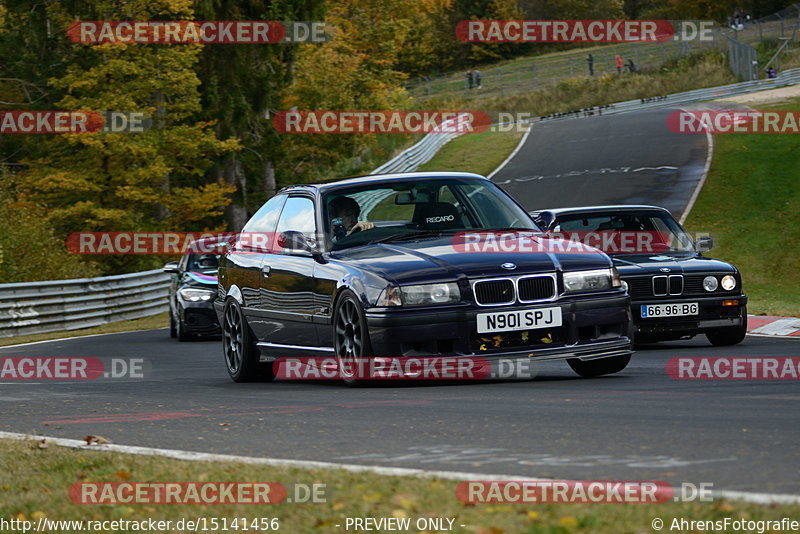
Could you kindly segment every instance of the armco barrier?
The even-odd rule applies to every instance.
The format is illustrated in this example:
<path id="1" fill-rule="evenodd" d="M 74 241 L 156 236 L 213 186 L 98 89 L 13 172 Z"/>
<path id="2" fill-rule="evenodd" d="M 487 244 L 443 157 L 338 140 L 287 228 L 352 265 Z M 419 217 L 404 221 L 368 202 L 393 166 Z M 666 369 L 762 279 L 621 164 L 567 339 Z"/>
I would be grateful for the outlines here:
<path id="1" fill-rule="evenodd" d="M 111 322 L 138 318 L 160 313 L 168 309 L 167 299 L 170 276 L 159 269 L 143 272 L 105 277 L 23 283 L 0 284 L 0 338 L 20 335 L 86 328 Z"/>
<path id="2" fill-rule="evenodd" d="M 800 84 L 800 68 L 794 68 L 781 72 L 775 79 L 762 79 L 665 95 L 651 102 L 644 102 L 640 99 L 615 103 L 604 109 L 602 114 L 607 115 L 669 107 L 717 99 L 786 86 Z M 395 172 L 411 172 L 432 159 L 441 147 L 461 134 L 457 132 L 443 134 L 437 133 L 429 133 L 419 142 L 405 150 L 374 171 L 373 174 L 385 174 Z M 538 122 L 542 120 L 560 120 L 574 118 L 575 114 L 566 113 L 541 119 L 537 117 L 523 122 Z M 362 214 L 370 212 L 362 206 Z M 383 199 L 376 199 L 376 203 Z"/>
<path id="3" fill-rule="evenodd" d="M 401 172 L 410 172 L 415 170 L 421 165 L 430 160 L 438 151 L 443 146 L 452 139 L 460 135 L 457 131 L 449 131 L 458 129 L 453 127 L 460 121 L 466 121 L 467 115 L 460 115 L 456 118 L 443 122 L 443 130 L 448 133 L 429 133 L 419 142 L 405 150 L 384 164 L 374 170 L 372 174 L 385 174 Z"/>
<path id="4" fill-rule="evenodd" d="M 170 277 L 159 269 L 137 273 L 99 278 L 7 284 L 0 284 L 0 337 L 85 328 L 110 322 L 137 318 L 156 314 L 168 310 L 167 295 Z M 800 83 L 800 68 L 785 70 L 775 78 L 758 80 L 667 95 L 654 102 L 634 100 L 614 104 L 603 111 L 604 115 L 671 107 L 743 94 Z M 442 146 L 460 134 L 453 133 L 429 133 L 419 142 L 399 154 L 373 172 L 379 174 L 413 171 L 432 158 Z M 366 215 L 386 194 L 379 194 L 362 206 L 362 217 Z M 573 115 L 563 115 L 545 120 L 561 120 L 573 117 Z M 539 118 L 526 122 L 539 122 Z"/>

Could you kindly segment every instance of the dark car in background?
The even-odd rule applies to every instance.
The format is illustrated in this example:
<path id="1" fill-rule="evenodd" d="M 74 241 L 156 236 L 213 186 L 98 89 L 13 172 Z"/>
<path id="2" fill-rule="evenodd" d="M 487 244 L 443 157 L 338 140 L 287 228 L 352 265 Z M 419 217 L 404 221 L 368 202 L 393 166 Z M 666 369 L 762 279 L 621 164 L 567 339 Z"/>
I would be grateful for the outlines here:
<path id="1" fill-rule="evenodd" d="M 224 359 L 229 375 L 237 382 L 273 376 L 272 362 L 279 357 L 328 356 L 336 360 L 342 380 L 351 385 L 359 381 L 348 373 L 353 360 L 367 358 L 469 357 L 566 360 L 580 376 L 594 376 L 618 372 L 628 364 L 631 353 L 629 299 L 608 256 L 596 250 L 582 253 L 539 253 L 466 252 L 453 245 L 456 234 L 466 231 L 491 231 L 531 235 L 542 234 L 522 207 L 487 178 L 467 173 L 413 173 L 352 178 L 330 183 L 286 187 L 265 203 L 243 228 L 241 236 L 274 235 L 270 245 L 257 246 L 239 239 L 221 259 L 219 272 L 220 294 L 214 305 L 222 322 Z"/>
<path id="2" fill-rule="evenodd" d="M 193 241 L 187 248 L 190 252 L 185 253 L 179 261 L 169 262 L 163 268 L 164 272 L 172 274 L 169 294 L 170 336 L 181 341 L 189 341 L 199 336 L 220 335 L 220 327 L 218 319 L 213 307 L 213 303 L 217 293 L 217 273 L 221 247 L 228 241 L 213 239 Z"/>
<path id="3" fill-rule="evenodd" d="M 592 239 L 612 258 L 631 296 L 631 310 L 635 325 L 635 339 L 637 343 L 691 338 L 703 333 L 712 344 L 721 346 L 737 344 L 745 338 L 747 326 L 747 296 L 743 293 L 741 273 L 732 264 L 702 255 L 714 246 L 712 238 L 706 236 L 693 240 L 668 210 L 659 207 L 630 205 L 563 208 L 531 212 L 531 216 L 547 232 L 568 239 L 575 235 L 585 244 L 593 244 Z"/>

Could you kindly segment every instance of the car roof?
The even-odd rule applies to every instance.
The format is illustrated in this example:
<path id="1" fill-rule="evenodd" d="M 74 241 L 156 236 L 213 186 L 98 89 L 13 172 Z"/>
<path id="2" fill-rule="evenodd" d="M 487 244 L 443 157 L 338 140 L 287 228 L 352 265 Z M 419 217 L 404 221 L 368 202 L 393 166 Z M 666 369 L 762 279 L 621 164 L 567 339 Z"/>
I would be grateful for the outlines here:
<path id="1" fill-rule="evenodd" d="M 462 178 L 483 180 L 488 181 L 486 177 L 474 173 L 460 172 L 417 172 L 370 175 L 340 179 L 333 181 L 310 184 L 303 184 L 288 186 L 280 190 L 279 193 L 285 193 L 301 191 L 313 192 L 317 191 L 321 192 L 335 189 L 368 184 L 379 184 L 384 182 L 422 180 L 429 179 L 454 178 Z"/>
<path id="2" fill-rule="evenodd" d="M 562 214 L 595 213 L 629 211 L 644 211 L 648 210 L 665 212 L 670 213 L 666 208 L 650 205 L 602 205 L 600 206 L 568 207 L 564 208 L 542 209 L 531 211 L 531 214 L 537 215 L 544 212 L 550 212 L 557 216 Z"/>

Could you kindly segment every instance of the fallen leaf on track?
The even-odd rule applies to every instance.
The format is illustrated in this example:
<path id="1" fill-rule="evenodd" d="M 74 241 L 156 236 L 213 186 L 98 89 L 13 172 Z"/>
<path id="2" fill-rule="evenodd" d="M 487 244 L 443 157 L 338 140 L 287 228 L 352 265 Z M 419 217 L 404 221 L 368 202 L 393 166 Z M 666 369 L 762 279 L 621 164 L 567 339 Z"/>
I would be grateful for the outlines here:
<path id="1" fill-rule="evenodd" d="M 87 445 L 96 444 L 100 445 L 110 443 L 112 441 L 108 439 L 101 436 L 93 435 L 88 435 L 83 438 Z"/>

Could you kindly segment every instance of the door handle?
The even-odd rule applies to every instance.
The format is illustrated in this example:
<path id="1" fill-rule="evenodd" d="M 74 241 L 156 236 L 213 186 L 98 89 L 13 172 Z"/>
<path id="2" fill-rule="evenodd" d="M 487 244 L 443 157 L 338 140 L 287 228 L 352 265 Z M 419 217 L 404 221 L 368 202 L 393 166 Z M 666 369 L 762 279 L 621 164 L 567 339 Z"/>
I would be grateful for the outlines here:
<path id="1" fill-rule="evenodd" d="M 271 268 L 270 267 L 269 265 L 265 265 L 261 267 L 261 270 L 264 277 L 269 277 Z"/>

